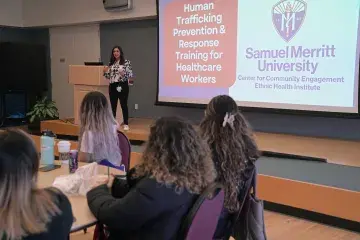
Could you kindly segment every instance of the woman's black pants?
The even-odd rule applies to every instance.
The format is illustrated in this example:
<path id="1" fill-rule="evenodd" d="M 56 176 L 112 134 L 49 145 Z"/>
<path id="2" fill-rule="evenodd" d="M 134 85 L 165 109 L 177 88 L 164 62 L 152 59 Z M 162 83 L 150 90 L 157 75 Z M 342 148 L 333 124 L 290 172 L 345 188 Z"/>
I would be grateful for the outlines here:
<path id="1" fill-rule="evenodd" d="M 127 82 L 122 82 L 118 83 L 111 83 L 109 86 L 109 95 L 113 116 L 116 117 L 116 113 L 118 101 L 119 99 L 123 115 L 124 124 L 128 126 L 128 102 L 129 90 L 129 86 Z M 122 88 L 120 92 L 116 91 L 118 86 Z"/>

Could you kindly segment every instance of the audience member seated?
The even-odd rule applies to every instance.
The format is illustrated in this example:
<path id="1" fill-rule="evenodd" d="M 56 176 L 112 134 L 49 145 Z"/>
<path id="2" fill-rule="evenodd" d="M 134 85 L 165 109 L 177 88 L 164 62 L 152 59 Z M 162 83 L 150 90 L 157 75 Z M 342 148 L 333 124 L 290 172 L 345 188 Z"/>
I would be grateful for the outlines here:
<path id="1" fill-rule="evenodd" d="M 31 139 L 24 133 L 18 130 L 8 130 L 0 133 L 0 239 L 57 239 L 62 240 L 67 239 L 73 222 L 73 217 L 70 203 L 66 196 L 62 194 L 59 190 L 53 188 L 45 189 L 41 189 L 37 188 L 37 177 L 39 166 L 39 155 Z"/>
<path id="2" fill-rule="evenodd" d="M 119 143 L 117 134 L 118 124 L 113 116 L 107 99 L 102 93 L 94 91 L 95 92 L 88 92 L 81 103 L 80 112 L 79 158 L 79 161 L 84 162 L 99 162 L 103 160 L 107 160 L 117 166 L 121 166 L 121 155 L 118 143 Z"/>
<path id="3" fill-rule="evenodd" d="M 134 180 L 130 182 L 130 191 L 122 198 L 114 198 L 107 187 L 106 182 L 88 192 L 87 197 L 90 209 L 97 219 L 109 229 L 109 239 L 130 239 L 165 240 L 176 239 L 177 233 L 184 217 L 188 212 L 199 195 L 205 188 L 215 180 L 216 174 L 209 147 L 200 137 L 192 125 L 177 118 L 160 118 L 150 130 L 150 135 L 143 156 L 143 163 L 137 166 L 130 177 Z"/>
<path id="4" fill-rule="evenodd" d="M 217 172 L 217 181 L 223 184 L 225 191 L 225 200 L 224 205 L 226 209 L 219 223 L 215 239 L 221 239 L 224 233 L 223 231 L 228 218 L 234 213 L 238 213 L 241 203 L 238 198 L 244 187 L 244 183 L 252 172 L 255 162 L 259 156 L 259 152 L 252 131 L 244 117 L 240 112 L 236 103 L 231 97 L 224 95 L 220 95 L 212 99 L 208 105 L 205 112 L 205 116 L 200 125 L 200 130 L 202 135 L 207 141 L 212 151 L 212 156 Z"/>

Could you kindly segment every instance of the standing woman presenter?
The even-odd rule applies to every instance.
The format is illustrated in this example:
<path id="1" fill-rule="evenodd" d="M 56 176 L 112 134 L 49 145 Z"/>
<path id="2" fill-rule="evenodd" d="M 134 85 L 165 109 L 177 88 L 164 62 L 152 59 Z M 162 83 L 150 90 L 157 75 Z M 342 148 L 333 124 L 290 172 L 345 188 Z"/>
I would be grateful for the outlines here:
<path id="1" fill-rule="evenodd" d="M 131 62 L 125 58 L 122 48 L 118 46 L 113 47 L 110 59 L 109 66 L 104 66 L 104 76 L 110 81 L 109 90 L 109 95 L 112 111 L 115 118 L 116 118 L 116 112 L 117 108 L 118 100 L 120 100 L 120 104 L 122 109 L 123 117 L 124 130 L 129 130 L 128 121 L 128 106 L 129 86 L 129 82 L 132 83 L 133 79 L 133 73 L 132 69 Z"/>

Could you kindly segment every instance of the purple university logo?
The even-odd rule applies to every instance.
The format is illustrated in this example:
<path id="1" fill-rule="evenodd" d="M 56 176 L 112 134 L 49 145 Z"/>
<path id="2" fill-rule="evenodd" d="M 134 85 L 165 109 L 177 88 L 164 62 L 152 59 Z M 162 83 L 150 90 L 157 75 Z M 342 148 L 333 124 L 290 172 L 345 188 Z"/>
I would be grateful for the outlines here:
<path id="1" fill-rule="evenodd" d="M 306 12 L 306 3 L 302 0 L 282 0 L 273 6 L 272 13 L 272 17 L 273 23 L 279 35 L 287 42 L 288 42 L 294 37 L 301 27 L 305 18 Z"/>

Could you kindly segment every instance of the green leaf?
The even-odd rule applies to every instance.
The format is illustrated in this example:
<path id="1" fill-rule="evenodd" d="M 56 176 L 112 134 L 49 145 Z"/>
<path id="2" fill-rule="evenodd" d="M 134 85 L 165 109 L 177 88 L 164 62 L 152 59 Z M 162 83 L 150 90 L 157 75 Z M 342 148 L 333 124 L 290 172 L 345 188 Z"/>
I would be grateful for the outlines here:
<path id="1" fill-rule="evenodd" d="M 48 109 L 46 109 L 48 115 L 54 115 L 54 110 L 50 108 Z"/>
<path id="2" fill-rule="evenodd" d="M 49 117 L 53 118 L 54 116 L 53 112 L 51 110 L 47 109 L 46 112 Z"/>
<path id="3" fill-rule="evenodd" d="M 35 115 L 33 115 L 30 119 L 31 124 L 33 121 L 34 123 L 35 117 Z"/>
<path id="4" fill-rule="evenodd" d="M 33 120 L 38 119 L 42 120 L 45 118 L 58 118 L 59 116 L 58 109 L 56 106 L 56 105 L 55 101 L 49 100 L 48 101 L 47 97 L 43 97 L 43 98 L 37 100 L 37 101 L 33 106 L 30 112 L 26 115 L 30 117 L 30 120 L 35 121 Z"/>

